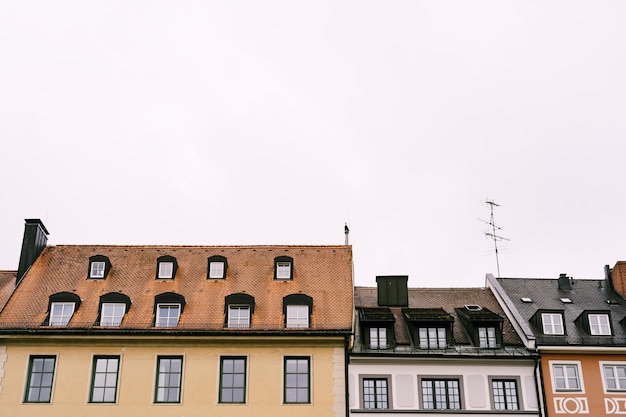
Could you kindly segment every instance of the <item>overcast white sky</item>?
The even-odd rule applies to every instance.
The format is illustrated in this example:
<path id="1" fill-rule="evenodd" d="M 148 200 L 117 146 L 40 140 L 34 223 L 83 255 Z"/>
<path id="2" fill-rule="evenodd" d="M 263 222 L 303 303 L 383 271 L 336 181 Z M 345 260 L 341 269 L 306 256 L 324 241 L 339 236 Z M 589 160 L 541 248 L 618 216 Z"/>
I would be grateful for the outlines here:
<path id="1" fill-rule="evenodd" d="M 344 221 L 350 225 L 357 285 L 375 285 L 375 275 L 406 274 L 412 287 L 483 286 L 486 272 L 497 273 L 492 242 L 484 237 L 490 209 L 483 203 L 488 197 L 501 205 L 495 213 L 502 235 L 512 240 L 499 245 L 502 277 L 557 277 L 560 272 L 578 278 L 603 278 L 603 266 L 625 258 L 626 54 L 626 2 L 622 1 L 301 1 L 0 1 L 0 269 L 17 269 L 25 218 L 41 218 L 50 232 L 50 244 L 342 244 Z"/>

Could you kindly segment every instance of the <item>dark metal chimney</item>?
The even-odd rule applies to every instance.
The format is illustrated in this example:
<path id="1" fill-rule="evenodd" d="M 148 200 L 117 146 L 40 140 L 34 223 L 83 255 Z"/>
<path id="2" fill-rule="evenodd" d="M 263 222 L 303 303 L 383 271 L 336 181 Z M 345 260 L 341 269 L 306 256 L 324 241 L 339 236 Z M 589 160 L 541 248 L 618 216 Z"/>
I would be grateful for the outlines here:
<path id="1" fill-rule="evenodd" d="M 561 273 L 558 279 L 558 288 L 561 290 L 570 290 L 572 289 L 571 284 L 571 278 L 566 275 L 565 273 Z"/>
<path id="2" fill-rule="evenodd" d="M 408 307 L 408 276 L 377 276 L 376 278 L 378 295 L 378 306 Z"/>
<path id="3" fill-rule="evenodd" d="M 47 242 L 48 232 L 40 219 L 25 219 L 25 228 L 16 280 L 16 284 L 17 286 L 26 273 L 46 246 Z"/>

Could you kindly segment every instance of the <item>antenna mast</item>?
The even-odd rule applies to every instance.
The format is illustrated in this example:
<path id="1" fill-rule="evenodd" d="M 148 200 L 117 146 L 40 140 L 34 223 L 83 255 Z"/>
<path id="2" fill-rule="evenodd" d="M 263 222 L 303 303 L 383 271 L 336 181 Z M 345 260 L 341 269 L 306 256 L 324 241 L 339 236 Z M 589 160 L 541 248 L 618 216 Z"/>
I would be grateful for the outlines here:
<path id="1" fill-rule="evenodd" d="M 510 241 L 510 239 L 497 235 L 497 231 L 501 230 L 501 227 L 496 226 L 494 218 L 494 206 L 499 207 L 500 205 L 496 203 L 492 200 L 487 200 L 484 202 L 490 206 L 490 219 L 488 222 L 481 219 L 478 219 L 491 226 L 491 232 L 486 232 L 485 235 L 493 240 L 494 244 L 497 269 L 498 279 L 500 276 L 499 255 L 497 242 L 503 240 Z"/>

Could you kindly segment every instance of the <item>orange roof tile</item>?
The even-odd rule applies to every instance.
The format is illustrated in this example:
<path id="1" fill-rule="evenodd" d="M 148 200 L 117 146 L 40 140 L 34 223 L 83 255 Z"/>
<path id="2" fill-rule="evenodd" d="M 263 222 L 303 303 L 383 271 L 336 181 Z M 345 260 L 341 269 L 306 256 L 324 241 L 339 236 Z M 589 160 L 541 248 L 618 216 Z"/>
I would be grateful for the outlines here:
<path id="1" fill-rule="evenodd" d="M 12 293 L 15 288 L 16 275 L 16 271 L 0 271 L 0 312 L 8 300 Z"/>
<path id="2" fill-rule="evenodd" d="M 97 320 L 100 296 L 114 291 L 127 295 L 132 303 L 119 329 L 151 329 L 154 321 L 154 296 L 171 291 L 184 296 L 186 303 L 176 330 L 224 330 L 224 298 L 233 293 L 244 293 L 254 297 L 255 307 L 250 329 L 233 331 L 284 330 L 283 297 L 292 294 L 305 294 L 313 298 L 310 330 L 350 330 L 353 312 L 352 251 L 350 246 L 103 246 L 61 245 L 45 248 L 24 278 L 0 314 L 0 327 L 7 329 L 32 328 L 48 329 L 41 326 L 47 315 L 49 296 L 61 292 L 75 293 L 83 300 L 66 328 L 71 329 L 99 329 L 94 324 Z M 95 255 L 106 255 L 111 263 L 111 269 L 105 280 L 87 279 L 89 258 Z M 157 258 L 164 255 L 176 257 L 178 269 L 174 280 L 156 280 Z M 214 255 L 226 256 L 228 265 L 226 280 L 207 279 L 207 258 Z M 293 281 L 274 281 L 274 259 L 277 255 L 293 257 Z"/>

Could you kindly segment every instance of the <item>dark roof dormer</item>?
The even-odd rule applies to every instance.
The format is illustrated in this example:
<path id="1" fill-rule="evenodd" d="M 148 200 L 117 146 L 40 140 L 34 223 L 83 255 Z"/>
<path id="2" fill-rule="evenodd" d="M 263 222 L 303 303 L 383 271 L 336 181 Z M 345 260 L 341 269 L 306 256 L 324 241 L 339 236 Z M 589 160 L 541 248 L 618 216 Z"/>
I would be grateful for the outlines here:
<path id="1" fill-rule="evenodd" d="M 385 307 L 373 308 L 368 308 L 362 307 L 357 309 L 359 318 L 362 343 L 370 349 L 387 349 L 396 345 L 394 328 L 395 318 L 390 309 Z"/>
<path id="2" fill-rule="evenodd" d="M 610 311 L 606 310 L 585 310 L 573 321 L 579 328 L 583 330 L 584 334 L 591 336 L 611 336 L 615 333 L 612 328 Z"/>
<path id="3" fill-rule="evenodd" d="M 443 349 L 451 345 L 453 341 L 452 337 L 454 321 L 454 317 L 442 308 L 403 308 L 402 313 L 410 332 L 413 345 L 421 349 Z"/>
<path id="4" fill-rule="evenodd" d="M 502 346 L 502 330 L 504 318 L 486 308 L 476 305 L 466 305 L 461 308 L 455 308 L 455 312 L 467 334 L 472 344 L 477 347 L 484 348 L 497 348 Z"/>

